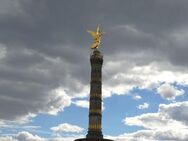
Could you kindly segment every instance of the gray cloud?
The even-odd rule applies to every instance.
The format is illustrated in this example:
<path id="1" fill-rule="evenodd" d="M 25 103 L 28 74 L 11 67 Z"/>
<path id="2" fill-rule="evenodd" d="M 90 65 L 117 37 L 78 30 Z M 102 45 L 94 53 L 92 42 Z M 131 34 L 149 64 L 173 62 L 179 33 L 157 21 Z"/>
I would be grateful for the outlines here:
<path id="1" fill-rule="evenodd" d="M 89 47 L 92 40 L 86 32 L 86 29 L 94 29 L 99 23 L 106 33 L 103 39 L 101 51 L 104 53 L 104 87 L 112 89 L 121 83 L 123 88 L 125 84 L 130 84 L 124 89 L 128 90 L 134 86 L 138 86 L 142 87 L 143 81 L 147 81 L 142 76 L 147 74 L 138 75 L 138 72 L 131 69 L 138 66 L 141 67 L 149 65 L 154 62 L 157 62 L 157 72 L 164 70 L 171 70 L 174 72 L 186 73 L 187 65 L 187 55 L 188 49 L 186 46 L 187 42 L 188 20 L 187 16 L 188 10 L 188 2 L 185 0 L 180 1 L 170 0 L 162 1 L 164 0 L 152 1 L 148 0 L 138 1 L 134 0 L 122 1 L 103 0 L 91 1 L 75 1 L 71 0 L 67 1 L 57 0 L 52 2 L 51 0 L 38 0 L 37 2 L 26 0 L 15 0 L 14 2 L 9 0 L 2 0 L 0 3 L 0 51 L 5 50 L 3 56 L 0 52 L 0 119 L 5 120 L 11 120 L 31 114 L 35 114 L 39 112 L 43 112 L 62 111 L 64 106 L 67 106 L 71 103 L 58 104 L 64 99 L 56 100 L 59 96 L 52 98 L 51 91 L 60 90 L 62 95 L 65 96 L 64 101 L 74 97 L 85 96 L 88 94 L 89 74 L 90 69 L 89 64 Z M 51 105 L 54 109 L 48 109 Z M 118 78 L 126 78 L 126 80 L 120 79 Z M 118 66 L 114 65 L 119 62 Z M 151 84 L 149 80 L 148 85 Z"/>
<path id="2" fill-rule="evenodd" d="M 171 118 L 175 120 L 180 121 L 187 125 L 188 125 L 188 114 L 187 110 L 188 106 L 188 102 L 184 101 L 186 102 L 180 102 L 172 104 L 166 105 L 164 104 L 160 105 L 160 112 L 164 112 L 162 113 L 164 114 L 170 118 Z"/>

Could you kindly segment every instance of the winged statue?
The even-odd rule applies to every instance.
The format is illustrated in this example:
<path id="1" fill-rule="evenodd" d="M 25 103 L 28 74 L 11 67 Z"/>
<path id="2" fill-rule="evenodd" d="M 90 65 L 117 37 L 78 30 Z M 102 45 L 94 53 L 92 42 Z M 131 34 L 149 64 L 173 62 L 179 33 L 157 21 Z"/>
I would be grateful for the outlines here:
<path id="1" fill-rule="evenodd" d="M 93 41 L 94 39 L 92 46 L 91 44 L 91 49 L 95 49 L 98 48 L 101 42 L 101 38 L 104 33 L 105 32 L 101 32 L 100 29 L 100 28 L 98 25 L 97 30 L 98 31 L 93 31 L 87 30 L 88 34 L 89 32 L 93 38 Z"/>

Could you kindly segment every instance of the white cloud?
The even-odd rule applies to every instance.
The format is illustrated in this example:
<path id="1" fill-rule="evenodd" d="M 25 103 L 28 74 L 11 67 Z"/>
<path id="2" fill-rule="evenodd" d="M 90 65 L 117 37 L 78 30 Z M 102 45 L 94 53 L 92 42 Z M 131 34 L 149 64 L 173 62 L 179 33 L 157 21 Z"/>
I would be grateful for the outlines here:
<path id="1" fill-rule="evenodd" d="M 56 137 L 47 139 L 46 141 L 74 141 L 76 139 L 83 138 L 86 136 L 82 135 L 73 135 L 75 136 L 65 137 Z"/>
<path id="2" fill-rule="evenodd" d="M 65 107 L 67 107 L 71 105 L 71 99 L 62 88 L 58 88 L 54 90 L 53 90 L 50 96 L 49 97 L 49 98 L 46 109 L 43 110 L 47 112 L 50 114 L 55 115 L 60 111 L 63 111 Z"/>
<path id="3" fill-rule="evenodd" d="M 126 117 L 124 121 L 125 123 L 126 124 L 132 126 L 140 126 L 149 129 L 158 130 L 162 129 L 162 130 L 166 129 L 170 130 L 174 129 L 175 126 L 177 130 L 180 129 L 184 129 L 188 128 L 187 124 L 186 126 L 188 114 L 186 109 L 188 109 L 188 102 L 186 101 L 187 102 L 182 102 L 170 104 L 168 105 L 164 104 L 160 104 L 159 107 L 158 113 L 148 113 L 133 117 Z"/>
<path id="4" fill-rule="evenodd" d="M 149 105 L 148 103 L 144 103 L 136 107 L 139 109 L 146 109 L 150 106 Z"/>
<path id="5" fill-rule="evenodd" d="M 71 135 L 68 137 L 51 137 L 47 138 L 41 137 L 37 135 L 35 135 L 29 132 L 25 131 L 22 131 L 16 134 L 12 135 L 1 136 L 0 138 L 0 141 L 74 141 L 76 139 L 85 137 L 82 135 Z"/>
<path id="6" fill-rule="evenodd" d="M 126 117 L 124 120 L 125 124 L 129 125 L 130 126 L 138 126 L 146 128 L 148 130 L 141 130 L 131 133 L 127 133 L 116 136 L 106 136 L 106 138 L 114 139 L 116 141 L 125 141 L 123 140 L 130 141 L 168 141 L 166 140 L 175 141 L 187 141 L 188 139 L 188 109 L 188 101 L 183 101 L 185 102 L 179 102 L 168 104 L 161 104 L 159 105 L 159 109 L 157 113 L 148 113 L 140 115 L 133 117 Z M 61 137 L 43 138 L 24 131 L 14 135 L 12 135 L 0 137 L 0 140 L 5 141 L 68 141 L 73 140 L 77 138 L 80 138 L 80 135 L 77 135 L 69 137 Z M 56 127 L 52 127 L 51 129 L 56 133 L 63 132 L 70 132 L 74 131 L 76 133 L 80 133 L 84 130 L 82 128 L 77 126 L 65 123 L 61 125 L 61 124 Z"/>
<path id="7" fill-rule="evenodd" d="M 104 76 L 105 78 L 103 84 L 103 97 L 108 97 L 112 96 L 112 94 L 122 95 L 123 94 L 128 94 L 129 91 L 136 87 L 142 89 L 152 89 L 152 90 L 159 87 L 161 83 L 163 83 L 167 84 L 176 82 L 177 84 L 184 85 L 188 85 L 188 71 L 178 66 L 174 66 L 168 62 L 152 62 L 146 65 L 142 65 L 138 66 L 133 62 L 129 61 L 130 58 L 134 61 L 135 58 L 132 58 L 128 56 L 129 59 L 120 60 L 122 56 L 120 52 L 119 56 L 116 56 L 111 58 L 115 58 L 118 57 L 112 61 L 109 61 L 105 64 L 104 69 Z M 179 90 L 176 88 L 171 90 L 173 91 L 169 94 L 169 99 L 174 99 L 173 94 L 179 96 L 177 95 L 181 95 L 185 92 L 183 90 Z M 175 90 L 177 89 L 176 93 L 174 94 L 174 90 Z M 123 66 L 129 66 L 127 67 L 121 67 Z M 140 57 L 145 57 L 141 55 Z M 112 77 L 107 77 L 110 75 Z M 168 96 L 167 94 L 166 92 L 166 96 Z"/>
<path id="8" fill-rule="evenodd" d="M 77 100 L 73 102 L 72 103 L 79 107 L 85 108 L 89 108 L 89 101 L 87 100 Z"/>
<path id="9" fill-rule="evenodd" d="M 1 120 L 0 123 L 0 128 L 13 129 L 13 128 L 17 130 L 24 129 L 28 128 L 29 131 L 32 127 L 34 128 L 38 128 L 35 126 L 28 126 L 25 124 L 31 122 L 31 119 L 35 117 L 37 114 L 38 113 L 47 113 L 53 115 L 57 115 L 57 113 L 64 110 L 64 108 L 71 105 L 71 98 L 67 95 L 63 89 L 59 88 L 56 89 L 48 93 L 46 93 L 46 99 L 42 102 L 37 100 L 33 103 L 36 103 L 36 107 L 30 107 L 34 109 L 33 113 L 29 113 L 26 115 L 22 115 L 18 116 L 15 120 L 9 121 L 11 120 Z M 21 107 L 24 109 L 25 109 L 25 107 Z M 22 103 L 22 101 L 19 102 Z M 28 103 L 27 103 L 27 104 L 31 105 Z M 0 97 L 2 98 L 1 95 Z M 25 102 L 24 100 L 23 103 Z M 32 104 L 31 106 L 33 106 Z M 37 110 L 39 111 L 36 111 Z"/>
<path id="10" fill-rule="evenodd" d="M 149 129 L 173 129 L 175 126 L 177 130 L 178 129 L 183 129 L 187 127 L 186 125 L 181 122 L 174 120 L 171 118 L 167 118 L 164 114 L 160 113 L 146 113 L 148 114 L 143 114 L 138 116 L 132 117 L 128 117 L 124 120 L 125 122 L 125 124 L 132 126 L 139 126 Z"/>
<path id="11" fill-rule="evenodd" d="M 131 97 L 135 100 L 139 100 L 143 98 L 139 95 L 134 95 Z"/>
<path id="12" fill-rule="evenodd" d="M 86 108 L 90 109 L 89 108 L 89 101 L 87 100 L 75 100 L 77 101 L 73 101 L 72 103 L 79 107 Z M 105 110 L 104 103 L 103 101 L 102 104 L 102 111 Z"/>
<path id="13" fill-rule="evenodd" d="M 173 129 L 171 130 L 142 130 L 132 133 L 127 133 L 116 136 L 105 136 L 105 138 L 112 139 L 115 141 L 170 141 L 187 141 L 188 139 L 188 129 L 183 129 L 179 130 Z M 56 137 L 46 138 L 37 136 L 25 131 L 22 131 L 15 135 L 12 135 L 1 137 L 0 138 L 1 141 L 72 141 L 79 138 L 83 138 L 85 136 L 81 135 L 76 135 L 68 137 Z"/>
<path id="14" fill-rule="evenodd" d="M 178 96 L 180 96 L 184 94 L 186 92 L 182 89 L 180 89 L 180 90 L 176 87 L 167 83 L 163 84 L 159 87 L 157 89 L 158 94 L 160 94 L 162 98 L 169 100 L 173 100 Z"/>
<path id="15" fill-rule="evenodd" d="M 132 133 L 126 133 L 113 138 L 117 141 L 121 141 L 125 140 L 130 141 L 164 141 L 168 140 L 177 141 L 187 141 L 188 139 L 188 112 L 187 113 L 188 105 L 188 101 L 183 101 L 185 102 L 179 102 L 168 104 L 161 104 L 159 105 L 159 109 L 157 113 L 148 113 L 140 115 L 133 117 L 126 117 L 124 120 L 125 124 L 129 125 L 130 126 L 138 126 L 146 128 L 148 130 L 140 130 L 136 132 Z"/>
<path id="16" fill-rule="evenodd" d="M 188 139 L 188 129 L 183 129 L 179 130 L 173 129 L 171 130 L 142 130 L 132 133 L 127 133 L 120 135 L 116 136 L 116 137 L 110 136 L 108 137 L 115 140 L 116 141 L 187 141 Z"/>
<path id="17" fill-rule="evenodd" d="M 16 139 L 19 141 L 44 141 L 46 140 L 36 135 L 32 135 L 31 133 L 24 131 L 21 132 L 20 132 L 15 136 L 15 140 Z"/>
<path id="18" fill-rule="evenodd" d="M 66 123 L 64 123 L 59 125 L 55 127 L 52 127 L 51 129 L 52 131 L 57 133 L 66 132 L 70 132 L 79 133 L 83 132 L 84 129 L 78 126 Z"/>
<path id="19" fill-rule="evenodd" d="M 12 138 L 14 137 L 11 136 L 3 136 L 5 137 L 0 137 L 0 141 L 19 141 L 17 140 Z"/>

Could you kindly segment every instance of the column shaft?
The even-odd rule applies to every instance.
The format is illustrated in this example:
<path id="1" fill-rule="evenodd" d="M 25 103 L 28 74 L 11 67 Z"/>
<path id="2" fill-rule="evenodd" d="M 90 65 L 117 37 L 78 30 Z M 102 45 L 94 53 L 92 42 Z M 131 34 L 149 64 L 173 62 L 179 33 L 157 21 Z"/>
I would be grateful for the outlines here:
<path id="1" fill-rule="evenodd" d="M 95 50 L 91 56 L 90 58 L 91 66 L 91 74 L 90 91 L 90 99 L 89 116 L 89 122 L 87 138 L 103 138 L 102 131 L 102 110 L 102 81 L 102 68 L 103 58 L 99 51 L 97 50 Z"/>

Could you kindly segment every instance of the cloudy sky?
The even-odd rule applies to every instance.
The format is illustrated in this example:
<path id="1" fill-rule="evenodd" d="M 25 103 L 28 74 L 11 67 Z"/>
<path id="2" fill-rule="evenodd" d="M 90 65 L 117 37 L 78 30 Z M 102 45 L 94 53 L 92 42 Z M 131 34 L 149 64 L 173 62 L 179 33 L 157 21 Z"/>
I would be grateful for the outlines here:
<path id="1" fill-rule="evenodd" d="M 99 24 L 104 32 L 106 33 L 102 40 L 101 48 L 100 49 L 104 56 L 103 73 L 103 133 L 105 137 L 113 139 L 117 141 L 188 141 L 188 135 L 188 47 L 188 0 L 94 0 L 96 1 L 81 0 L 0 0 L 0 141 L 72 141 L 73 139 L 85 136 L 87 132 L 88 116 L 88 102 L 90 75 L 90 68 L 89 59 L 91 51 L 90 46 L 93 40 L 86 31 L 88 29 L 94 30 Z"/>

